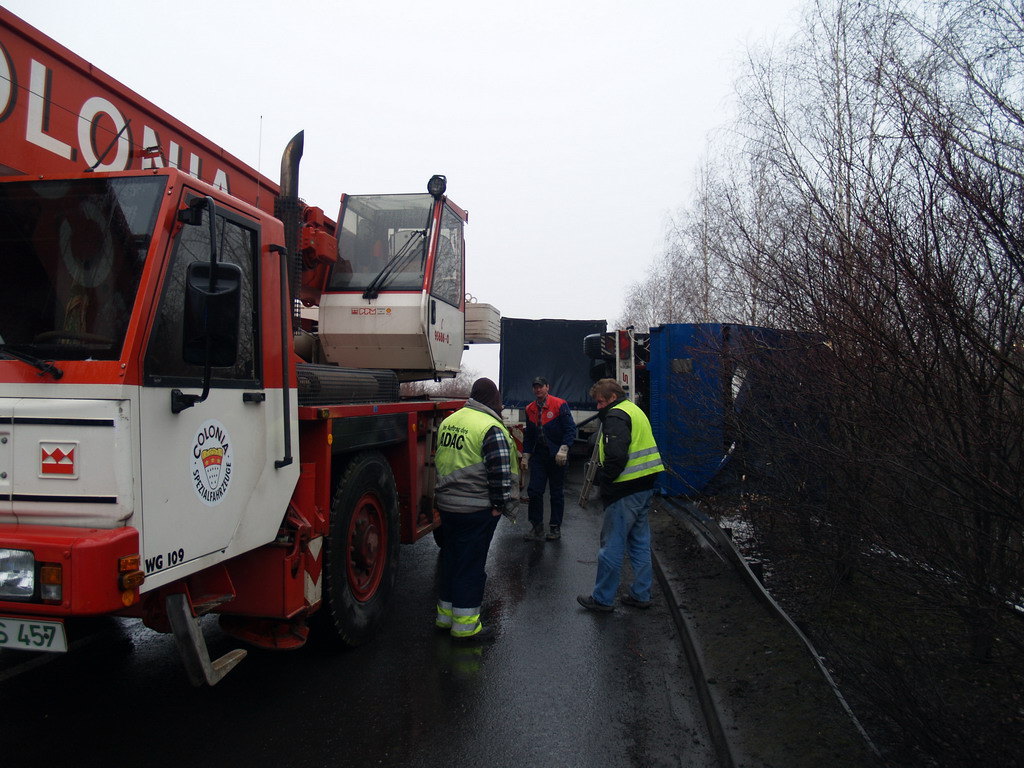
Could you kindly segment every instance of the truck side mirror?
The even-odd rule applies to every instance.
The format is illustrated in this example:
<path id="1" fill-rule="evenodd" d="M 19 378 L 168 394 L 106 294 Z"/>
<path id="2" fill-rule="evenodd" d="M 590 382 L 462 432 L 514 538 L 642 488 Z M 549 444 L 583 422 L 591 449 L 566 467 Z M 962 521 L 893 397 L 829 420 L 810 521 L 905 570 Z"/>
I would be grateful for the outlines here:
<path id="1" fill-rule="evenodd" d="M 238 349 L 241 307 L 242 270 L 238 265 L 227 263 L 192 262 L 187 268 L 183 324 L 182 353 L 184 360 L 191 365 L 218 367 L 230 367 L 235 364 Z"/>

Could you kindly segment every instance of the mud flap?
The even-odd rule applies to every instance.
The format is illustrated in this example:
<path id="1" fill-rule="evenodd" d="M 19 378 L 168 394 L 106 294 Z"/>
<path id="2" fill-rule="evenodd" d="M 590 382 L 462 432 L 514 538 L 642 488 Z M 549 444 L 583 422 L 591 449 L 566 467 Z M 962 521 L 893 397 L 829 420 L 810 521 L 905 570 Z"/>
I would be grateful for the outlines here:
<path id="1" fill-rule="evenodd" d="M 194 617 L 186 595 L 178 593 L 167 596 L 165 603 L 166 611 L 178 649 L 192 685 L 201 687 L 204 683 L 212 686 L 218 682 L 245 657 L 247 652 L 242 649 L 233 650 L 212 663 L 205 641 L 199 627 L 199 620 Z"/>

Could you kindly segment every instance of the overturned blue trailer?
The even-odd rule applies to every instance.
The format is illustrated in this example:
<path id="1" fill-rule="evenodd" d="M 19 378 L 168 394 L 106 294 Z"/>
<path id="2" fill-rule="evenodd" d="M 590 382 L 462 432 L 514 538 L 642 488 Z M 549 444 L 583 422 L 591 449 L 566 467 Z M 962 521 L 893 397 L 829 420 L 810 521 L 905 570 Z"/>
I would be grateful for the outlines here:
<path id="1" fill-rule="evenodd" d="M 794 461 L 787 438 L 797 431 L 822 428 L 822 420 L 809 375 L 828 348 L 819 334 L 738 324 L 705 323 L 701 324 L 666 324 L 650 328 L 647 334 L 631 334 L 642 348 L 635 350 L 637 391 L 635 400 L 648 412 L 667 470 L 661 477 L 659 491 L 666 495 L 691 497 L 709 492 L 724 485 L 728 476 L 755 466 L 762 472 Z M 614 368 L 611 362 L 602 375 L 613 375 Z M 736 468 L 737 457 L 742 457 L 744 469 Z"/>

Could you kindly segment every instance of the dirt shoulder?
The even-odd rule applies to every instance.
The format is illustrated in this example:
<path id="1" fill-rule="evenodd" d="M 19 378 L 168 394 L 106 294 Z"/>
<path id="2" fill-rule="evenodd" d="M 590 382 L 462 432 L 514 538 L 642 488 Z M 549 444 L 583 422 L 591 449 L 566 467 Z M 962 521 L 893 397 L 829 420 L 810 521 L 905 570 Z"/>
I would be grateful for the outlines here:
<path id="1" fill-rule="evenodd" d="M 736 765 L 751 768 L 766 766 L 852 768 L 881 765 L 802 640 L 792 629 L 776 620 L 732 568 L 709 549 L 703 548 L 694 534 L 667 511 L 655 509 L 650 516 L 655 554 L 704 664 L 711 692 L 732 745 Z"/>

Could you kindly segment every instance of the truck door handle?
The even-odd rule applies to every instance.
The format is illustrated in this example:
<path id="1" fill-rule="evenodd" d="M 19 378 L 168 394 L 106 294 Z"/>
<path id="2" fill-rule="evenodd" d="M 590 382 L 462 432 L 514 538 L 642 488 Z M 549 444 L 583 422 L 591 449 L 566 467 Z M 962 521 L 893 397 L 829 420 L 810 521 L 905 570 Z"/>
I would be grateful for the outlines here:
<path id="1" fill-rule="evenodd" d="M 266 400 L 266 396 L 265 392 L 244 392 L 242 398 L 244 403 L 261 403 Z"/>

